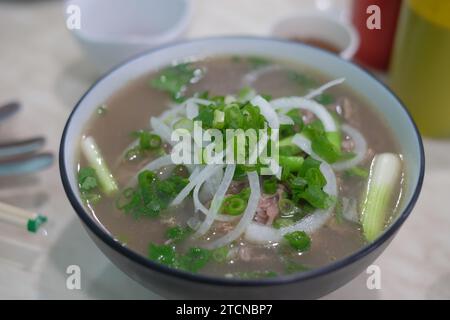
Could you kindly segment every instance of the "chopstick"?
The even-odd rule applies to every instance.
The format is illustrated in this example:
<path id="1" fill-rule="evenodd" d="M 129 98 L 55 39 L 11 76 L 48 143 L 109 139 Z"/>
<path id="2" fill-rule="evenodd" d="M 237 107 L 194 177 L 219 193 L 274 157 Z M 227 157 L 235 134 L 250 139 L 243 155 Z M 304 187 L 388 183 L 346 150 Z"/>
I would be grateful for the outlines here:
<path id="1" fill-rule="evenodd" d="M 36 233 L 40 226 L 47 221 L 47 217 L 24 209 L 0 202 L 0 222 L 5 222 L 19 227 L 28 230 L 29 232 Z"/>

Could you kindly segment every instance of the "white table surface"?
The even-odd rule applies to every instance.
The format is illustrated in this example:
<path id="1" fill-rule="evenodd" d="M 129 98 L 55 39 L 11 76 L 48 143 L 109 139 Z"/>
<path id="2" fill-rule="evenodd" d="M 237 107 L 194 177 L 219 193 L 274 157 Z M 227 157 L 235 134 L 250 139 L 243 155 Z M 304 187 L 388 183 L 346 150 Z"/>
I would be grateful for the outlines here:
<path id="1" fill-rule="evenodd" d="M 49 216 L 48 235 L 33 236 L 9 226 L 0 225 L 0 298 L 158 298 L 130 279 L 109 262 L 89 239 L 65 197 L 60 180 L 56 161 L 51 168 L 36 175 L 21 178 L 0 179 L 0 200 L 42 212 Z M 0 103 L 15 99 L 21 100 L 24 108 L 21 113 L 7 123 L 0 126 L 0 140 L 30 137 L 40 133 L 48 139 L 47 150 L 57 154 L 62 129 L 69 112 L 81 95 L 97 77 L 89 67 L 75 42 L 65 27 L 61 1 L 1 1 L 0 6 Z M 345 286 L 325 298 L 359 299 L 364 298 L 382 299 L 439 298 L 450 298 L 450 141 L 426 141 L 426 177 L 421 197 L 411 216 L 388 248 L 376 262 L 381 269 L 381 290 L 368 290 L 366 286 L 367 275 L 363 274 Z M 275 21 L 311 6 L 313 1 L 283 0 L 195 0 L 196 7 L 188 37 L 234 34 L 267 35 Z M 66 290 L 66 267 L 72 264 L 80 265 L 82 275 L 82 290 Z"/>

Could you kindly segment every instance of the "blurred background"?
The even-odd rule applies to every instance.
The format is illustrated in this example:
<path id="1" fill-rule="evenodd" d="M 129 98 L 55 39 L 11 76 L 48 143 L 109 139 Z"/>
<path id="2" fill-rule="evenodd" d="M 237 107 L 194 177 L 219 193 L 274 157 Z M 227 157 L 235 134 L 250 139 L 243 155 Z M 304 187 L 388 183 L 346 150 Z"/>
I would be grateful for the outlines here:
<path id="1" fill-rule="evenodd" d="M 407 105 L 425 139 L 426 157 L 426 176 L 421 197 L 414 211 L 386 251 L 376 262 L 382 271 L 381 290 L 368 290 L 366 286 L 367 274 L 362 274 L 351 283 L 324 298 L 362 299 L 450 299 L 450 171 L 450 1 L 444 0 L 142 0 L 121 1 L 117 0 L 0 0 L 0 298 L 34 299 L 39 298 L 159 298 L 123 274 L 110 263 L 88 238 L 66 198 L 60 181 L 57 157 L 62 130 L 69 114 L 79 98 L 101 74 L 133 54 L 184 39 L 229 35 L 250 35 L 275 37 L 308 43 L 330 51 L 367 68 L 394 90 Z M 9 209 L 8 205 L 21 208 L 34 219 L 39 213 L 49 218 L 36 233 L 28 232 L 26 225 L 2 217 L 2 209 Z M 66 290 L 67 267 L 72 264 L 79 265 L 82 271 L 82 290 Z"/>

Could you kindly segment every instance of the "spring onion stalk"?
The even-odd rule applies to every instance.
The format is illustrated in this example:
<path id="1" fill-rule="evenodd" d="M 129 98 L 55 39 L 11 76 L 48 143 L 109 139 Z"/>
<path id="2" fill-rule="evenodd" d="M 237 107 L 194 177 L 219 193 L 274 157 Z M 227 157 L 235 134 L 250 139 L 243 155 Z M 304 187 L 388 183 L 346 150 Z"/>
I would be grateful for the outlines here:
<path id="1" fill-rule="evenodd" d="M 361 221 L 365 238 L 370 242 L 374 241 L 384 230 L 392 202 L 401 177 L 402 163 L 398 155 L 390 153 L 377 154 L 372 161 L 371 167 L 361 211 Z"/>
<path id="2" fill-rule="evenodd" d="M 105 161 L 94 139 L 90 136 L 83 139 L 81 143 L 81 148 L 82 152 L 90 166 L 95 170 L 101 189 L 106 195 L 110 196 L 118 191 L 118 186 Z"/>

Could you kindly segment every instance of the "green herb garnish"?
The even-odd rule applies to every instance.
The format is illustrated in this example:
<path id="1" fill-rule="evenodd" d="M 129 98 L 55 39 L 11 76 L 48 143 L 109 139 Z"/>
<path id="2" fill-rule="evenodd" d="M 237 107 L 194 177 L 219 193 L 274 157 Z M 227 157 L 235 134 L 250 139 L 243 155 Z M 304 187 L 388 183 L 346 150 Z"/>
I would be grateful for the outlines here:
<path id="1" fill-rule="evenodd" d="M 175 227 L 168 228 L 166 231 L 166 238 L 167 238 L 175 242 L 177 242 L 181 241 L 185 239 L 192 233 L 192 229 L 188 227 L 175 226 Z"/>
<path id="2" fill-rule="evenodd" d="M 368 178 L 369 174 L 369 171 L 366 169 L 361 167 L 355 166 L 355 167 L 348 169 L 345 171 L 345 175 L 348 177 L 357 177 L 365 179 Z"/>
<path id="3" fill-rule="evenodd" d="M 278 184 L 277 179 L 272 177 L 273 178 L 271 178 L 264 180 L 263 185 L 263 189 L 264 193 L 269 194 L 275 194 L 277 190 L 278 186 Z"/>
<path id="4" fill-rule="evenodd" d="M 167 266 L 177 269 L 192 272 L 194 273 L 199 271 L 201 269 L 210 261 L 211 257 L 211 252 L 208 250 L 200 248 L 191 248 L 184 254 L 180 254 L 176 252 L 175 246 L 169 245 L 159 245 L 151 243 L 148 250 L 148 255 L 149 259 Z"/>
<path id="5" fill-rule="evenodd" d="M 328 105 L 334 103 L 335 100 L 333 95 L 327 93 L 323 93 L 318 96 L 314 98 L 315 101 L 323 105 Z"/>
<path id="6" fill-rule="evenodd" d="M 78 184 L 81 195 L 82 200 L 87 203 L 91 204 L 95 204 L 101 199 L 101 195 L 99 189 L 99 185 L 96 174 L 94 169 L 90 167 L 84 167 L 79 169 L 78 176 Z"/>
<path id="7" fill-rule="evenodd" d="M 301 231 L 293 231 L 295 232 L 288 233 L 284 235 L 284 238 L 292 248 L 300 252 L 302 252 L 306 251 L 310 248 L 311 244 L 311 240 L 310 238 L 305 232 Z"/>
<path id="8" fill-rule="evenodd" d="M 158 216 L 160 212 L 168 207 L 171 202 L 176 196 L 188 183 L 187 179 L 183 178 L 178 175 L 173 175 L 165 180 L 160 180 L 154 172 L 147 170 L 143 170 L 138 177 L 138 184 L 136 188 L 128 188 L 122 192 L 122 196 L 117 203 L 117 207 L 122 210 L 127 214 L 132 214 L 137 217 L 144 216 L 154 217 Z"/>
<path id="9" fill-rule="evenodd" d="M 187 85 L 197 76 L 196 74 L 201 72 L 200 70 L 195 68 L 191 63 L 183 63 L 168 67 L 161 71 L 155 79 L 151 80 L 151 86 L 159 90 L 169 93 L 173 100 L 178 100 L 182 99 Z"/>

